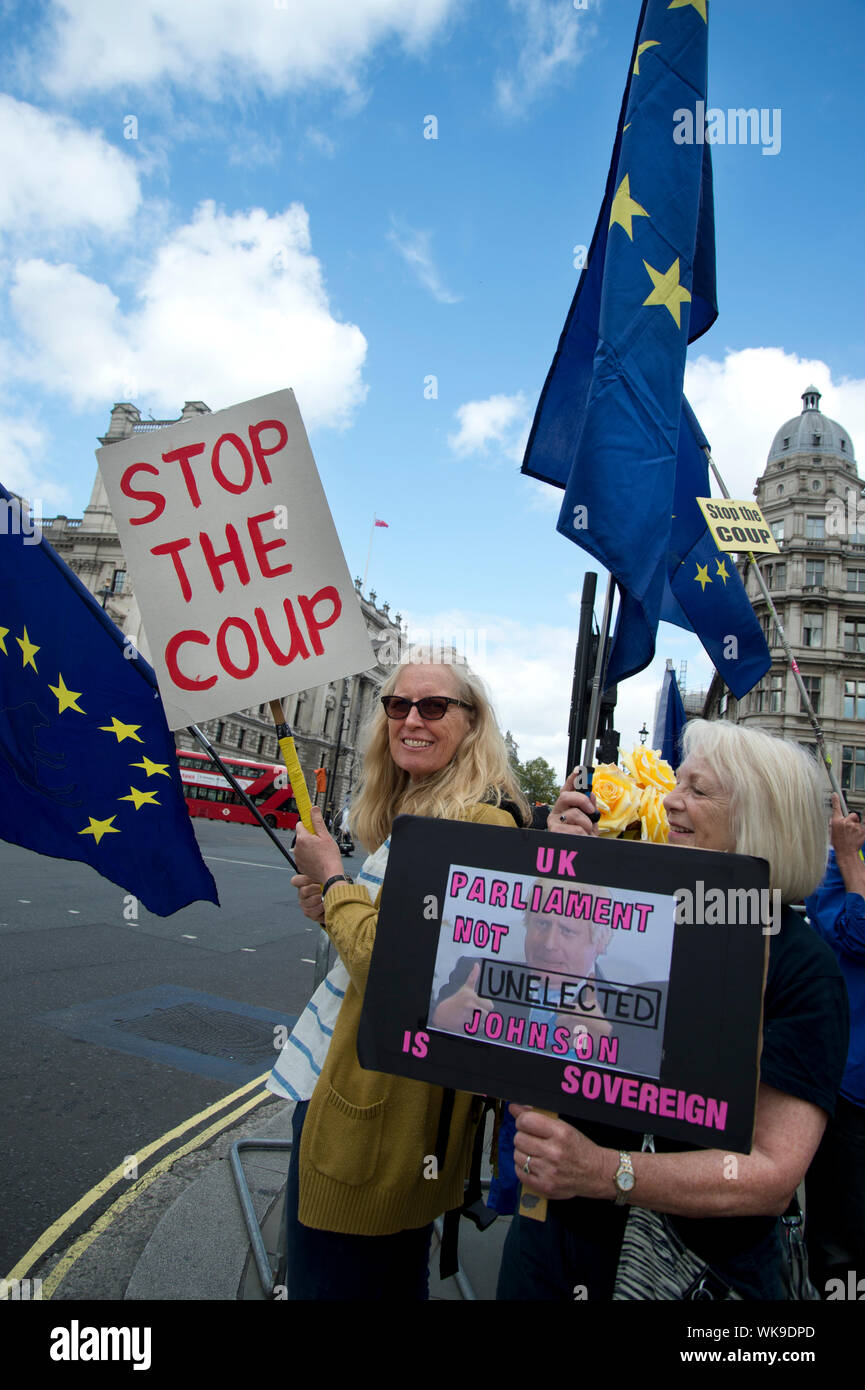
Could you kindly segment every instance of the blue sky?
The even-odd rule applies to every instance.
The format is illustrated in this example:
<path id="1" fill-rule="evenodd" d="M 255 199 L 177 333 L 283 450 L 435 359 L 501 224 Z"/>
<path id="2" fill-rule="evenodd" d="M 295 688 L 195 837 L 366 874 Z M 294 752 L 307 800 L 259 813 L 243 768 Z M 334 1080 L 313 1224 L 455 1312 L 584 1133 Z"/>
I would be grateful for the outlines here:
<path id="1" fill-rule="evenodd" d="M 456 635 L 489 679 L 503 725 L 512 729 L 523 757 L 545 755 L 561 774 L 584 553 L 554 531 L 560 494 L 519 475 L 522 446 L 578 277 L 573 248 L 589 244 L 600 205 L 640 4 L 633 0 L 366 0 L 77 0 L 37 4 L 1 4 L 0 423 L 6 441 L 0 481 L 42 502 L 45 514 L 81 515 L 95 478 L 94 449 L 115 401 L 130 400 L 156 418 L 177 417 L 185 400 L 203 399 L 213 410 L 289 385 L 295 390 L 352 574 L 363 574 L 373 514 L 389 522 L 375 533 L 368 586 L 408 619 L 412 634 Z M 714 146 L 719 321 L 690 351 L 686 388 L 733 495 L 749 496 L 776 429 L 801 409 L 800 393 L 813 381 L 823 393 L 822 407 L 865 449 L 865 331 L 862 314 L 860 101 L 865 11 L 860 1 L 709 0 L 709 105 L 773 111 L 775 155 L 754 144 Z M 712 669 L 693 637 L 662 624 L 654 666 L 620 688 L 618 725 L 629 748 L 644 717 L 650 726 L 663 658 L 688 661 L 688 686 L 706 685 Z"/>

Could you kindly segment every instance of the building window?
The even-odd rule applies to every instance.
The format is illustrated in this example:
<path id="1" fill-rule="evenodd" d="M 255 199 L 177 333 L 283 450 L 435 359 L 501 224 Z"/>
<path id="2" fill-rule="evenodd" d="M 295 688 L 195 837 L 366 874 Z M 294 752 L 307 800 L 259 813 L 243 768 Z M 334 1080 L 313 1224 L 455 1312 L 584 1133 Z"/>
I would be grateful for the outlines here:
<path id="1" fill-rule="evenodd" d="M 845 651 L 861 653 L 865 652 L 865 620 L 858 619 L 844 620 L 843 629 L 843 643 Z"/>
<path id="2" fill-rule="evenodd" d="M 124 592 L 126 577 L 126 571 L 122 570 L 115 570 L 112 586 L 112 590 L 114 594 L 121 594 Z"/>
<path id="3" fill-rule="evenodd" d="M 242 749 L 244 745 L 245 731 L 243 728 L 238 728 L 237 739 L 236 745 L 238 749 Z"/>
<path id="4" fill-rule="evenodd" d="M 776 541 L 782 541 L 784 538 L 784 519 L 771 524 L 771 529 L 773 537 Z"/>
<path id="5" fill-rule="evenodd" d="M 787 449 L 789 446 L 789 437 L 784 437 L 783 442 L 782 448 Z"/>
<path id="6" fill-rule="evenodd" d="M 847 680 L 844 684 L 844 719 L 865 719 L 865 681 Z"/>
<path id="7" fill-rule="evenodd" d="M 777 485 L 777 495 L 783 495 L 784 491 L 784 483 Z"/>
<path id="8" fill-rule="evenodd" d="M 812 491 L 817 492 L 821 490 L 822 485 L 821 480 L 817 479 L 813 479 L 811 483 L 811 487 Z"/>
<path id="9" fill-rule="evenodd" d="M 770 676 L 769 707 L 769 712 L 774 713 L 783 712 L 783 675 L 779 674 Z"/>
<path id="10" fill-rule="evenodd" d="M 819 447 L 821 443 L 821 434 L 814 433 L 812 438 L 813 442 L 813 446 Z"/>
<path id="11" fill-rule="evenodd" d="M 769 647 L 780 645 L 780 641 L 777 624 L 768 613 L 760 619 L 762 631 L 767 644 Z"/>
<path id="12" fill-rule="evenodd" d="M 842 746 L 842 773 L 841 782 L 842 790 L 865 791 L 865 748 L 849 746 Z"/>
<path id="13" fill-rule="evenodd" d="M 806 518 L 806 539 L 825 539 L 825 517 L 821 515 L 808 515 Z"/>
<path id="14" fill-rule="evenodd" d="M 847 591 L 857 593 L 865 593 L 865 570 L 847 570 Z"/>
<path id="15" fill-rule="evenodd" d="M 806 560 L 805 575 L 805 586 L 823 586 L 825 569 L 824 562 L 815 560 Z"/>
<path id="16" fill-rule="evenodd" d="M 846 441 L 842 437 L 840 444 L 841 451 L 846 451 Z"/>
<path id="17" fill-rule="evenodd" d="M 766 581 L 768 589 L 783 589 L 786 585 L 786 562 L 781 562 L 767 568 L 766 573 Z"/>
<path id="18" fill-rule="evenodd" d="M 816 676 L 806 676 L 802 675 L 802 681 L 811 703 L 811 705 L 815 713 L 819 713 L 821 682 L 821 678 Z M 806 706 L 800 695 L 800 712 L 806 712 Z"/>
<path id="19" fill-rule="evenodd" d="M 217 721 L 215 736 L 217 742 L 221 742 L 223 739 L 225 725 L 223 721 Z"/>
<path id="20" fill-rule="evenodd" d="M 823 646 L 823 617 L 821 613 L 809 612 L 803 613 L 803 646 L 814 648 Z"/>

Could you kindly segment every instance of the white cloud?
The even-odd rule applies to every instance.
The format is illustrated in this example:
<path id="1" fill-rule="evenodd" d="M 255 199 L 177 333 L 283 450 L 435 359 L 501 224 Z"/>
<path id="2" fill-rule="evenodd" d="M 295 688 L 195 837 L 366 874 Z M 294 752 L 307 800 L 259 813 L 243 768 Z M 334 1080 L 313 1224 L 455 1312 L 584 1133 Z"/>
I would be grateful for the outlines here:
<path id="1" fill-rule="evenodd" d="M 505 458 L 518 462 L 522 461 L 531 421 L 531 413 L 525 394 L 521 391 L 511 396 L 500 394 L 481 400 L 466 402 L 455 411 L 459 426 L 458 433 L 448 436 L 448 444 L 459 457 L 487 452 L 491 444 L 496 445 Z M 557 488 L 554 493 L 559 497 Z"/>
<path id="2" fill-rule="evenodd" d="M 31 422 L 3 412 L 0 416 L 0 436 L 3 440 L 3 469 L 2 482 L 8 491 L 14 492 L 28 500 L 32 512 L 46 515 L 70 502 L 69 494 L 63 487 L 51 482 L 47 477 L 44 468 L 48 447 L 48 440 L 44 431 Z"/>
<path id="3" fill-rule="evenodd" d="M 306 140 L 315 151 L 327 158 L 332 158 L 336 151 L 336 143 L 326 133 L 315 127 L 309 126 L 305 133 Z"/>
<path id="4" fill-rule="evenodd" d="M 85 229 L 109 235 L 123 231 L 136 211 L 141 197 L 137 174 L 130 160 L 107 142 L 100 132 L 86 130 L 75 122 L 0 93 L 0 166 L 3 172 L 0 182 L 0 229 L 23 236 Z"/>
<path id="5" fill-rule="evenodd" d="M 434 262 L 431 249 L 431 232 L 424 230 L 415 230 L 404 224 L 400 224 L 392 218 L 392 227 L 386 237 L 397 250 L 423 287 L 431 293 L 441 303 L 458 303 L 460 297 L 452 293 L 444 284 L 440 273 Z"/>
<path id="6" fill-rule="evenodd" d="M 112 0 L 57 0 L 50 13 L 54 25 L 44 36 L 46 54 L 41 75 L 49 89 L 63 96 L 82 91 L 128 89 L 166 81 L 213 98 L 229 86 L 247 82 L 273 93 L 314 86 L 351 92 L 357 89 L 364 60 L 377 45 L 396 38 L 408 51 L 421 51 L 457 6 L 451 0 L 326 0 L 201 0 L 137 0 L 129 5 Z"/>
<path id="7" fill-rule="evenodd" d="M 849 429 L 854 448 L 865 449 L 865 380 L 842 379 L 833 383 L 829 366 L 820 360 L 803 358 L 779 348 L 763 347 L 727 352 L 722 363 L 701 355 L 686 369 L 685 392 L 709 441 L 715 461 L 732 497 L 750 499 L 757 479 L 763 473 L 774 436 L 785 422 L 800 413 L 802 392 L 812 383 L 822 392 L 821 409 Z M 720 492 L 713 480 L 713 492 Z"/>
<path id="8" fill-rule="evenodd" d="M 588 42 L 595 33 L 594 25 L 575 7 L 571 0 L 509 0 L 510 8 L 523 18 L 519 56 L 513 72 L 499 75 L 496 84 L 496 96 L 499 107 L 508 116 L 519 116 L 552 83 L 568 76 L 571 70 L 580 63 L 586 54 Z"/>
<path id="9" fill-rule="evenodd" d="M 270 218 L 262 209 L 229 215 L 205 201 L 188 224 L 179 228 L 164 242 L 137 287 L 137 305 L 125 312 L 112 290 L 67 265 L 52 266 L 38 259 L 17 264 L 9 299 L 21 329 L 17 373 L 67 395 L 78 407 L 126 398 L 173 415 L 184 399 L 202 399 L 215 409 L 287 386 L 294 387 L 307 427 L 345 425 L 367 392 L 361 377 L 367 342 L 357 326 L 339 322 L 331 313 L 319 261 L 312 255 L 307 213 L 299 203 Z"/>

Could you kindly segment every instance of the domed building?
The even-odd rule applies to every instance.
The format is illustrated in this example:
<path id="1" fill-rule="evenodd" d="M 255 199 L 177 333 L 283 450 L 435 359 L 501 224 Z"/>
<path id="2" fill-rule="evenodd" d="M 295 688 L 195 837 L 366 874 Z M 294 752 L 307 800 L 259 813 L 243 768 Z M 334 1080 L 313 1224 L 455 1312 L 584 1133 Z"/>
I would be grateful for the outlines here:
<path id="1" fill-rule="evenodd" d="M 778 429 L 754 492 L 781 551 L 761 558 L 760 567 L 823 731 L 826 748 L 839 783 L 855 809 L 865 810 L 865 503 L 849 431 L 820 411 L 820 392 L 810 385 L 802 395 L 802 411 Z M 725 717 L 782 735 L 816 751 L 816 739 L 757 578 L 746 561 L 741 567 L 747 592 L 765 632 L 773 660 L 771 671 L 740 701 L 735 700 L 716 673 L 705 706 L 706 718 Z"/>

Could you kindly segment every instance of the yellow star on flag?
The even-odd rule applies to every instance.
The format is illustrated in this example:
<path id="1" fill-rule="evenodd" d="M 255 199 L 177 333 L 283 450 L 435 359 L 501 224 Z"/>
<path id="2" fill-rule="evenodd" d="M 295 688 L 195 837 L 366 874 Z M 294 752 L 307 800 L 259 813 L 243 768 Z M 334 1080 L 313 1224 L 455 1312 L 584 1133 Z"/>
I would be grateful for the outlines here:
<path id="1" fill-rule="evenodd" d="M 654 285 L 654 289 L 643 302 L 644 306 L 660 306 L 667 307 L 677 326 L 681 328 L 681 318 L 680 311 L 682 302 L 691 302 L 691 293 L 679 284 L 679 258 L 676 258 L 666 273 L 659 271 L 652 267 L 644 259 L 643 263 Z"/>
<path id="2" fill-rule="evenodd" d="M 102 821 L 89 817 L 90 825 L 77 833 L 81 835 L 93 834 L 96 844 L 98 844 L 103 836 L 108 833 L 121 833 L 118 828 L 112 824 L 116 816 L 112 816 Z"/>
<path id="3" fill-rule="evenodd" d="M 702 591 L 704 592 L 706 585 L 711 583 L 712 581 L 708 574 L 708 565 L 701 566 L 697 563 L 697 573 L 695 577 L 695 582 L 700 582 Z"/>
<path id="4" fill-rule="evenodd" d="M 639 64 L 639 60 L 642 54 L 648 49 L 654 46 L 659 46 L 660 41 L 650 40 L 642 43 L 638 46 L 633 69 L 633 74 L 638 76 L 640 73 Z"/>
<path id="5" fill-rule="evenodd" d="M 156 795 L 155 791 L 142 791 L 130 786 L 130 794 L 125 796 L 118 797 L 118 800 L 128 800 L 134 803 L 136 810 L 146 803 L 160 805 L 156 799 Z"/>
<path id="6" fill-rule="evenodd" d="M 31 665 L 34 671 L 38 671 L 33 658 L 35 654 L 40 648 L 32 643 L 25 626 L 23 632 L 23 638 L 15 638 L 22 649 L 23 657 L 23 666 Z"/>
<path id="7" fill-rule="evenodd" d="M 130 766 L 141 768 L 145 771 L 148 777 L 156 774 L 163 775 L 170 777 L 167 764 L 161 764 L 151 761 L 145 754 L 141 762 L 131 764 Z"/>
<path id="8" fill-rule="evenodd" d="M 730 577 L 726 569 L 724 560 L 719 558 L 716 562 L 718 576 L 722 578 L 725 586 L 728 578 Z"/>
<path id="9" fill-rule="evenodd" d="M 4 654 L 8 655 L 4 640 L 10 631 L 8 628 L 0 626 L 0 649 Z"/>
<path id="10" fill-rule="evenodd" d="M 670 10 L 692 6 L 701 16 L 707 24 L 707 6 L 708 0 L 672 0 L 668 7 Z"/>
<path id="11" fill-rule="evenodd" d="M 614 196 L 612 204 L 609 226 L 617 223 L 623 227 L 629 237 L 633 242 L 632 221 L 634 216 L 650 216 L 646 210 L 630 196 L 629 175 L 625 174 Z"/>
<path id="12" fill-rule="evenodd" d="M 116 717 L 112 717 L 112 725 L 108 726 L 99 726 L 99 730 L 115 734 L 119 742 L 123 742 L 127 738 L 131 738 L 139 742 L 144 742 L 138 735 L 137 730 L 142 726 L 138 725 L 125 724 Z"/>
<path id="13" fill-rule="evenodd" d="M 65 684 L 61 673 L 58 673 L 58 686 L 48 686 L 58 699 L 59 706 L 58 713 L 71 708 L 82 714 L 86 714 L 76 702 L 82 693 L 68 690 Z"/>

